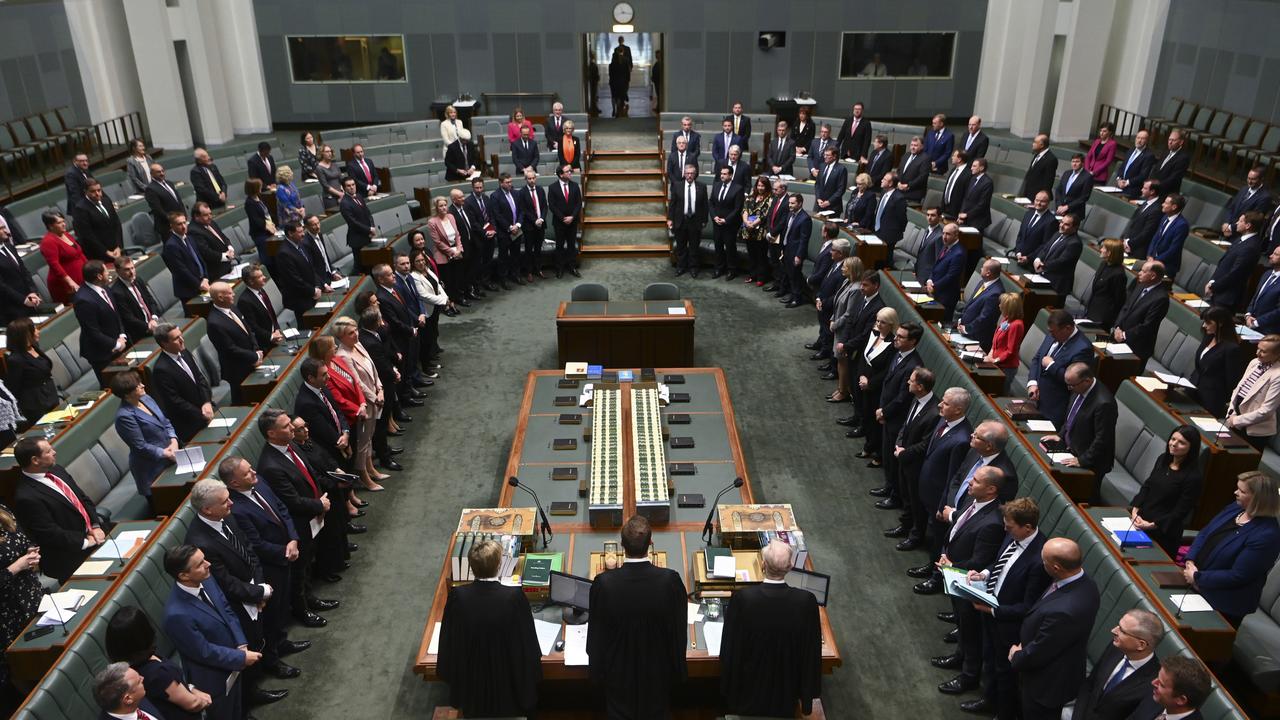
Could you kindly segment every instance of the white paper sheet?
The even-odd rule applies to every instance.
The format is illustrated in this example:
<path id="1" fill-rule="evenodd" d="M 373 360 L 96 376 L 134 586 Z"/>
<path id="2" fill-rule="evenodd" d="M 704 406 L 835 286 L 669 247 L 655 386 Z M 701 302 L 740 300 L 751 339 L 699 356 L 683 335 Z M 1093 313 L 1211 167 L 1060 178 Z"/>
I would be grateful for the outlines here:
<path id="1" fill-rule="evenodd" d="M 90 557 L 96 560 L 118 560 L 124 558 L 140 540 L 144 541 L 150 534 L 149 530 L 123 531 L 107 539 Z"/>
<path id="2" fill-rule="evenodd" d="M 931 302 L 935 299 L 928 294 L 920 293 L 909 293 L 908 298 L 913 302 L 919 304 L 926 304 Z"/>
<path id="3" fill-rule="evenodd" d="M 74 575 L 85 576 L 89 576 L 106 575 L 110 572 L 114 564 L 109 560 L 104 560 L 100 561 L 94 560 L 85 560 L 76 571 Z"/>
<path id="4" fill-rule="evenodd" d="M 1051 433 L 1056 431 L 1056 428 L 1053 422 L 1048 420 L 1028 420 L 1027 423 L 1029 430 L 1036 432 L 1046 432 Z"/>
<path id="5" fill-rule="evenodd" d="M 1210 306 L 1208 302 L 1202 299 L 1192 299 L 1183 301 L 1188 307 L 1196 309 L 1204 309 Z"/>
<path id="6" fill-rule="evenodd" d="M 561 625 L 536 618 L 534 618 L 535 631 L 537 635 L 542 656 L 548 656 L 553 650 L 556 640 L 560 633 Z M 433 638 L 432 642 L 438 644 L 438 631 L 433 634 Z"/>
<path id="7" fill-rule="evenodd" d="M 733 555 L 725 556 L 716 556 L 713 567 L 712 577 L 721 578 L 734 578 L 736 571 L 736 561 Z"/>
<path id="8" fill-rule="evenodd" d="M 857 239 L 868 245 L 885 245 L 885 242 L 877 236 L 873 234 L 867 234 L 863 235 L 856 235 Z"/>
<path id="9" fill-rule="evenodd" d="M 73 589 L 41 596 L 38 612 L 47 613 L 55 606 L 64 611 L 73 612 L 82 607 L 97 594 L 97 590 L 86 590 Z"/>
<path id="10" fill-rule="evenodd" d="M 1226 433 L 1231 431 L 1224 424 L 1215 418 L 1204 416 L 1191 416 L 1190 418 L 1194 425 L 1203 431 L 1209 433 Z"/>
<path id="11" fill-rule="evenodd" d="M 282 336 L 287 339 L 297 338 L 300 334 L 298 328 L 286 328 L 281 331 Z"/>
<path id="12" fill-rule="evenodd" d="M 948 338 L 952 343 L 963 346 L 978 345 L 978 341 L 974 339 L 957 332 L 953 332 L 948 335 Z"/>
<path id="13" fill-rule="evenodd" d="M 1135 383 L 1149 392 L 1163 391 L 1168 389 L 1169 385 L 1154 377 L 1140 376 L 1135 376 L 1133 379 Z"/>
<path id="14" fill-rule="evenodd" d="M 195 445 L 185 448 L 178 449 L 175 453 L 175 458 L 177 465 L 176 471 L 178 475 L 195 474 L 203 470 L 206 464 L 202 446 Z"/>
<path id="15" fill-rule="evenodd" d="M 922 287 L 921 283 L 917 281 L 911 280 L 904 280 L 900 283 L 903 288 L 908 290 L 919 289 Z"/>
<path id="16" fill-rule="evenodd" d="M 1029 282 L 1037 284 L 1049 284 L 1049 280 L 1043 275 L 1034 273 L 1027 273 L 1022 276 Z"/>
<path id="17" fill-rule="evenodd" d="M 1108 193 L 1119 193 L 1123 191 L 1119 188 L 1114 186 L 1105 186 L 1095 187 L 1094 189 L 1101 192 Z"/>
<path id="18" fill-rule="evenodd" d="M 685 307 L 669 307 L 667 310 L 669 315 L 673 315 L 680 316 L 687 315 L 687 311 Z"/>
<path id="19" fill-rule="evenodd" d="M 208 427 L 213 428 L 222 428 L 233 427 L 235 420 L 231 418 L 216 418 L 209 423 Z"/>
<path id="20" fill-rule="evenodd" d="M 1063 452 L 1053 452 L 1048 454 L 1048 456 L 1052 462 L 1059 464 L 1063 464 L 1065 461 L 1074 457 L 1071 453 Z"/>
<path id="21" fill-rule="evenodd" d="M 344 277 L 337 280 L 333 280 L 328 283 L 330 287 L 334 290 L 346 289 L 346 288 L 350 287 L 350 278 Z"/>
<path id="22" fill-rule="evenodd" d="M 439 650 L 440 637 L 441 633 L 441 622 L 436 622 L 433 628 L 431 638 L 429 642 L 428 649 L 428 654 L 438 654 Z"/>
<path id="23" fill-rule="evenodd" d="M 1109 343 L 1104 348 L 1106 352 L 1112 355 L 1121 355 L 1134 354 L 1132 348 L 1126 343 Z"/>
<path id="24" fill-rule="evenodd" d="M 56 612 L 46 612 L 36 623 L 37 627 L 52 626 L 60 626 L 66 623 L 70 623 L 77 613 L 63 609 Z"/>
<path id="25" fill-rule="evenodd" d="M 1196 386 L 1186 379 L 1180 376 L 1158 371 L 1154 371 L 1155 376 L 1167 384 L 1184 387 L 1190 389 L 1195 389 Z"/>
<path id="26" fill-rule="evenodd" d="M 708 655 L 712 657 L 719 657 L 723 632 L 723 622 L 705 622 L 702 627 Z"/>
<path id="27" fill-rule="evenodd" d="M 1100 519 L 1100 524 L 1109 531 L 1114 532 L 1126 532 L 1134 529 L 1132 521 L 1129 517 L 1118 516 L 1114 517 L 1108 517 Z"/>
<path id="28" fill-rule="evenodd" d="M 1209 612 L 1215 610 L 1202 595 L 1185 593 L 1178 594 L 1171 594 L 1169 597 L 1175 608 L 1180 608 L 1182 612 Z"/>
<path id="29" fill-rule="evenodd" d="M 1249 341 L 1255 341 L 1260 340 L 1263 336 L 1262 334 L 1255 330 L 1242 325 L 1237 325 L 1236 328 L 1238 334 L 1242 340 Z"/>
<path id="30" fill-rule="evenodd" d="M 335 301 L 325 301 L 321 302 L 317 302 L 314 307 L 317 309 L 331 309 L 335 307 L 336 303 Z"/>
<path id="31" fill-rule="evenodd" d="M 565 626 L 564 665 L 569 666 L 586 666 L 589 661 L 586 644 L 589 624 Z"/>
<path id="32" fill-rule="evenodd" d="M 324 525 L 324 515 L 314 517 L 310 522 L 309 527 L 312 539 L 313 538 L 317 537 Z"/>
<path id="33" fill-rule="evenodd" d="M 147 351 L 129 351 L 126 356 L 128 360 L 143 360 L 147 358 L 151 355 L 151 351 Z"/>

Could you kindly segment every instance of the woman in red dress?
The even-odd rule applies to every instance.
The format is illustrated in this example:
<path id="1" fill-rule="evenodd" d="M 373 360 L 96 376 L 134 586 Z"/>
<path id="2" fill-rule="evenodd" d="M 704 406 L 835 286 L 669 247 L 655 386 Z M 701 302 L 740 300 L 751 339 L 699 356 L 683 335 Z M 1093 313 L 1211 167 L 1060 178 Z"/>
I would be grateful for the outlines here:
<path id="1" fill-rule="evenodd" d="M 40 250 L 48 266 L 47 284 L 52 300 L 57 303 L 68 303 L 83 281 L 83 267 L 87 259 L 79 243 L 67 229 L 66 218 L 57 210 L 50 210 L 42 214 L 42 219 L 47 231 L 40 242 Z"/>

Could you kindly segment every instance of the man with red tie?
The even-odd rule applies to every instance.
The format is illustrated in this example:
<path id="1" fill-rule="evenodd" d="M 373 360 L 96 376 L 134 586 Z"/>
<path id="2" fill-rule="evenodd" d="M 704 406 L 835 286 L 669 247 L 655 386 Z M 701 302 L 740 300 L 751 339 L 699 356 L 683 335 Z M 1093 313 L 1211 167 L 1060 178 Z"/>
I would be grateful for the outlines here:
<path id="1" fill-rule="evenodd" d="M 578 246 L 577 235 L 579 223 L 583 208 L 582 194 L 579 185 L 572 180 L 572 167 L 567 164 L 557 168 L 558 181 L 550 187 L 548 198 L 556 247 L 555 261 L 557 278 L 561 278 L 566 270 L 576 277 L 581 277 L 578 267 Z"/>
<path id="2" fill-rule="evenodd" d="M 346 164 L 345 170 L 348 177 L 355 180 L 359 194 L 365 197 L 373 196 L 378 193 L 378 176 L 377 169 L 371 159 L 365 157 L 364 149 L 361 144 L 355 144 L 352 149 L 353 157 Z"/>
<path id="3" fill-rule="evenodd" d="M 269 408 L 260 414 L 256 426 L 267 441 L 256 467 L 258 473 L 284 505 L 297 535 L 300 557 L 290 568 L 290 601 L 293 617 L 306 627 L 319 627 L 328 623 L 314 611 L 338 608 L 338 601 L 318 599 L 310 591 L 311 566 L 315 558 L 315 538 L 323 527 L 324 517 L 331 505 L 328 494 L 322 491 L 316 475 L 318 471 L 305 460 L 294 443 L 294 430 L 291 418 L 279 408 Z"/>
<path id="4" fill-rule="evenodd" d="M 79 354 L 91 365 L 101 387 L 106 385 L 103 371 L 128 345 L 128 338 L 114 303 L 107 288 L 107 276 L 104 264 L 99 260 L 89 260 L 82 269 L 84 282 L 73 296 L 74 313 L 81 330 Z"/>
<path id="5" fill-rule="evenodd" d="M 80 489 L 65 468 L 56 463 L 56 452 L 48 441 L 41 437 L 23 437 L 14 446 L 14 461 L 22 471 L 15 493 L 15 514 L 28 535 L 41 549 L 40 567 L 43 573 L 62 582 L 66 581 L 90 553 L 106 540 L 106 524 L 97 513 L 95 505 Z"/>

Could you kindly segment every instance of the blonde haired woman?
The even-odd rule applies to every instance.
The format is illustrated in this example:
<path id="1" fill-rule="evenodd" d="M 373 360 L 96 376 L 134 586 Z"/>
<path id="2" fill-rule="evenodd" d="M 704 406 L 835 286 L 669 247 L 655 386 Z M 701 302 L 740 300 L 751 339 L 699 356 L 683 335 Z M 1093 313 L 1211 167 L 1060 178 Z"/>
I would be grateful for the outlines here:
<path id="1" fill-rule="evenodd" d="M 466 141 L 470 141 L 472 136 L 471 132 L 467 129 L 459 119 L 457 109 L 452 105 L 445 107 L 445 117 L 440 126 L 441 135 L 443 142 L 446 147 L 454 143 L 460 138 Z"/>
<path id="2" fill-rule="evenodd" d="M 363 475 L 377 480 L 385 480 L 390 476 L 379 473 L 374 467 L 372 446 L 378 418 L 384 413 L 385 403 L 384 390 L 371 356 L 359 341 L 359 330 L 357 321 L 344 315 L 333 322 L 330 332 L 338 344 L 337 357 L 349 367 L 365 398 L 367 412 L 364 417 L 358 418 L 359 428 L 355 453 L 354 465 Z"/>
<path id="3" fill-rule="evenodd" d="M 860 258 L 853 256 L 843 258 L 840 268 L 841 274 L 845 279 L 835 295 L 830 329 L 833 334 L 833 354 L 836 360 L 838 383 L 836 391 L 827 398 L 827 402 L 844 402 L 852 399 L 850 371 L 850 348 L 844 346 L 838 339 L 843 336 L 847 324 L 853 321 L 853 317 L 865 299 L 861 292 L 861 278 L 863 271 L 863 264 Z"/>
<path id="4" fill-rule="evenodd" d="M 582 171 L 582 161 L 580 142 L 574 135 L 574 124 L 572 120 L 566 120 L 563 124 L 564 134 L 557 150 L 558 163 L 557 167 L 568 165 L 572 166 L 575 170 Z"/>
<path id="5" fill-rule="evenodd" d="M 352 432 L 355 451 L 353 458 L 353 468 L 360 476 L 365 489 L 372 492 L 377 492 L 383 489 L 374 479 L 365 464 L 360 461 L 359 446 L 365 432 L 363 421 L 370 416 L 369 404 L 354 370 L 346 359 L 337 355 L 338 341 L 330 334 L 314 336 L 307 347 L 309 356 L 326 363 L 328 370 L 327 386 Z M 359 503 L 353 496 L 353 502 Z"/>
<path id="6" fill-rule="evenodd" d="M 305 218 L 305 210 L 298 191 L 293 183 L 294 175 L 292 169 L 288 166 L 280 166 L 277 170 L 276 175 L 277 185 L 276 189 L 277 207 L 277 216 L 280 228 L 292 221 L 301 225 Z"/>

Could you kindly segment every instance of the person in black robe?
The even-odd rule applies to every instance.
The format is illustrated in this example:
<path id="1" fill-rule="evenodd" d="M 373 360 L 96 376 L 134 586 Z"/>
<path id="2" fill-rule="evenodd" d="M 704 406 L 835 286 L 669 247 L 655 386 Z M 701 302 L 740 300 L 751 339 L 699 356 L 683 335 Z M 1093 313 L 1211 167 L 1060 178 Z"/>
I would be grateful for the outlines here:
<path id="1" fill-rule="evenodd" d="M 687 619 L 686 590 L 680 575 L 673 570 L 654 566 L 648 559 L 652 530 L 646 518 L 633 516 L 623 526 L 620 537 L 626 560 L 620 567 L 602 572 L 593 581 L 590 593 L 590 619 L 587 637 L 590 677 L 604 688 L 609 720 L 649 720 L 668 717 L 672 687 L 686 677 Z"/>
<path id="2" fill-rule="evenodd" d="M 734 592 L 727 606 L 721 650 L 721 689 L 729 712 L 743 715 L 794 718 L 797 700 L 805 716 L 813 713 L 813 699 L 821 694 L 821 635 L 818 605 L 814 595 L 804 590 L 789 587 L 783 582 L 793 562 L 792 549 L 785 543 L 775 540 L 762 551 L 764 578 L 763 584 L 742 588 Z"/>
<path id="3" fill-rule="evenodd" d="M 629 103 L 628 92 L 633 63 L 631 51 L 625 43 L 624 38 L 618 37 L 618 45 L 614 49 L 609 66 L 609 80 L 613 106 L 613 117 L 621 117 Z"/>
<path id="4" fill-rule="evenodd" d="M 502 558 L 501 545 L 487 539 L 474 545 L 468 553 L 468 561 L 477 581 L 450 589 L 443 613 L 437 662 L 439 675 L 450 687 L 450 705 L 461 710 L 465 717 L 532 716 L 537 703 L 537 685 L 541 678 L 541 654 L 529 604 L 521 588 L 502 585 L 497 577 Z"/>

